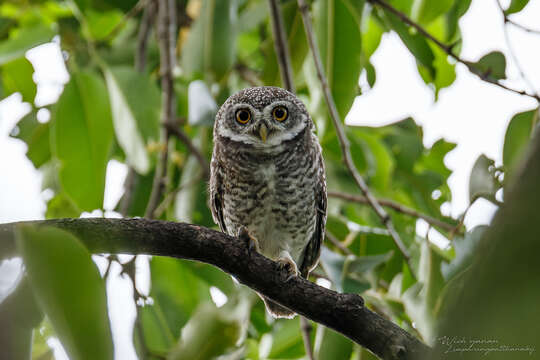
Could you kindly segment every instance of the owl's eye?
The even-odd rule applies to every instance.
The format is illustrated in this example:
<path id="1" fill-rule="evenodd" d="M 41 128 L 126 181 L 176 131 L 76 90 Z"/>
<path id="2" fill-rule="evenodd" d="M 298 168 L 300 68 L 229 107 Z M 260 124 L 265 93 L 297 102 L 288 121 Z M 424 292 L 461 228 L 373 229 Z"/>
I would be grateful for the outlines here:
<path id="1" fill-rule="evenodd" d="M 274 108 L 272 112 L 274 119 L 280 122 L 281 122 L 287 119 L 288 115 L 288 112 L 286 108 L 282 106 L 276 106 L 278 107 Z"/>
<path id="2" fill-rule="evenodd" d="M 235 116 L 237 121 L 242 124 L 246 124 L 250 120 L 251 116 L 251 114 L 248 110 L 244 109 L 241 109 L 237 111 Z"/>

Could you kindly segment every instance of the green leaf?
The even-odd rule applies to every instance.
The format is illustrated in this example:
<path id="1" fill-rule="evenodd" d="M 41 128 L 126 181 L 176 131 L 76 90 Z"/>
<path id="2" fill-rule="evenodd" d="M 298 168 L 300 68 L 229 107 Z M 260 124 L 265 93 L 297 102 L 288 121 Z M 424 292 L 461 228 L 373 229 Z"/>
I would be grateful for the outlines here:
<path id="1" fill-rule="evenodd" d="M 508 15 L 519 12 L 529 3 L 529 0 L 511 0 L 509 7 L 504 11 L 505 15 Z"/>
<path id="2" fill-rule="evenodd" d="M 388 134 L 384 138 L 385 142 L 391 150 L 395 157 L 396 167 L 410 173 L 416 161 L 421 157 L 423 149 L 422 134 L 422 129 L 415 122 L 412 118 L 408 118 L 385 127 L 388 131 Z"/>
<path id="3" fill-rule="evenodd" d="M 452 6 L 454 4 L 454 0 L 439 0 L 435 1 L 427 0 L 414 0 L 412 10 L 412 16 L 411 16 L 414 21 L 424 25 L 427 25 L 441 15 L 447 12 Z"/>
<path id="4" fill-rule="evenodd" d="M 375 84 L 376 80 L 376 70 L 374 66 L 370 63 L 368 62 L 365 66 L 366 71 L 366 75 L 368 83 L 368 84 L 372 89 Z"/>
<path id="5" fill-rule="evenodd" d="M 506 79 L 506 60 L 504 54 L 498 51 L 494 51 L 485 55 L 477 62 L 473 64 L 473 71 L 481 76 L 485 76 L 493 80 Z"/>
<path id="6" fill-rule="evenodd" d="M 72 75 L 71 80 L 66 86 L 53 112 L 51 122 L 53 134 L 53 153 L 60 162 L 59 177 L 62 187 L 66 193 L 81 210 L 92 210 L 101 208 L 103 204 L 106 168 L 113 139 L 112 123 L 109 104 L 105 86 L 102 80 L 96 74 L 89 72 L 80 72 Z"/>
<path id="7" fill-rule="evenodd" d="M 31 112 L 17 123 L 17 133 L 12 136 L 21 140 L 27 144 L 27 150 L 26 155 L 33 163 L 34 167 L 38 168 L 50 160 L 51 156 L 50 141 L 50 123 L 39 123 L 36 116 L 36 112 Z"/>
<path id="8" fill-rule="evenodd" d="M 377 18 L 371 15 L 367 20 L 362 26 L 362 50 L 364 55 L 369 59 L 379 46 L 382 36 L 385 31 L 384 27 Z"/>
<path id="9" fill-rule="evenodd" d="M 437 311 L 436 304 L 443 289 L 445 284 L 441 269 L 441 264 L 443 259 L 427 240 L 423 240 L 421 247 L 420 263 L 418 272 L 419 282 L 413 285 L 403 293 L 402 297 L 406 312 L 414 323 L 415 322 L 417 330 L 421 333 L 422 337 L 429 343 L 434 340 L 435 330 L 437 322 Z"/>
<path id="10" fill-rule="evenodd" d="M 305 354 L 300 326 L 300 320 L 298 315 L 294 320 L 281 321 L 274 326 L 271 336 L 272 341 L 270 351 L 267 356 L 262 356 L 263 358 L 274 359 L 297 359 Z"/>
<path id="11" fill-rule="evenodd" d="M 227 313 L 224 308 L 219 309 L 214 305 L 210 303 L 202 303 L 193 314 L 188 322 L 182 330 L 179 341 L 168 357 L 170 360 L 201 360 L 214 358 L 222 354 L 228 349 L 233 347 L 239 338 L 241 333 L 241 325 L 232 313 Z"/>
<path id="12" fill-rule="evenodd" d="M 359 78 L 361 70 L 361 43 L 362 39 L 359 20 L 356 13 L 351 11 L 348 1 L 342 0 L 322 0 L 315 3 L 314 16 L 315 20 L 314 27 L 316 29 L 318 42 L 325 73 L 338 111 L 343 119 L 349 111 L 357 92 Z"/>
<path id="13" fill-rule="evenodd" d="M 444 278 L 448 281 L 462 272 L 467 269 L 472 262 L 474 253 L 479 243 L 482 236 L 486 230 L 488 226 L 478 226 L 467 232 L 464 237 L 457 237 L 453 239 L 453 245 L 455 252 L 455 258 L 449 263 L 443 263 L 441 268 Z"/>
<path id="14" fill-rule="evenodd" d="M 2 324 L 2 331 L 0 331 L 0 346 L 2 353 L 12 359 L 29 359 L 32 349 L 32 338 L 33 328 L 39 325 L 43 318 L 43 314 L 39 308 L 33 293 L 29 285 L 26 276 L 17 285 L 16 289 L 4 299 L 0 304 L 0 324 Z"/>
<path id="15" fill-rule="evenodd" d="M 281 13 L 283 20 L 286 36 L 288 49 L 290 54 L 291 66 L 293 76 L 301 72 L 309 48 L 304 31 L 302 17 L 296 2 L 284 2 L 281 6 Z M 283 86 L 281 80 L 273 38 L 269 38 L 261 46 L 261 52 L 265 58 L 264 67 L 262 73 L 262 80 L 265 84 L 279 86 Z M 254 49 L 245 61 L 249 61 L 253 54 L 257 54 L 258 50 Z M 268 8 L 268 3 L 264 5 Z"/>
<path id="16" fill-rule="evenodd" d="M 361 142 L 359 143 L 364 149 L 364 154 L 368 163 L 368 172 L 369 180 L 372 186 L 382 191 L 386 189 L 390 183 L 391 177 L 396 164 L 391 152 L 386 145 L 378 135 L 373 135 L 362 131 L 354 127 L 348 127 L 347 130 L 354 133 L 354 137 L 350 137 L 351 141 Z"/>
<path id="17" fill-rule="evenodd" d="M 435 69 L 433 64 L 435 57 L 431 48 L 424 37 L 418 33 L 412 33 L 408 27 L 395 15 L 385 11 L 385 18 L 389 27 L 395 31 L 409 50 L 415 57 L 417 61 L 427 69 L 433 77 L 435 73 Z"/>
<path id="18" fill-rule="evenodd" d="M 26 51 L 36 46 L 50 41 L 56 33 L 50 27 L 42 25 L 36 25 L 31 27 L 24 27 L 19 29 L 8 39 L 0 42 L 0 65 L 2 65 L 23 56 Z"/>
<path id="19" fill-rule="evenodd" d="M 469 200 L 472 204 L 477 198 L 482 197 L 496 204 L 495 194 L 500 187 L 495 178 L 493 173 L 494 161 L 482 154 L 478 158 L 473 166 L 469 181 Z"/>
<path id="20" fill-rule="evenodd" d="M 201 12 L 199 16 L 192 25 L 191 30 L 181 52 L 181 64 L 183 69 L 189 76 L 193 77 L 205 75 L 207 72 L 211 73 L 216 81 L 220 81 L 233 65 L 236 53 L 237 21 L 237 9 L 238 5 L 236 0 L 203 0 Z"/>
<path id="21" fill-rule="evenodd" d="M 505 170 L 505 183 L 507 183 L 513 176 L 527 148 L 538 120 L 538 109 L 534 109 L 526 112 L 519 113 L 513 116 L 507 128 L 505 136 L 503 151 L 503 163 Z"/>
<path id="22" fill-rule="evenodd" d="M 7 96 L 18 91 L 22 95 L 23 101 L 33 104 L 36 93 L 36 85 L 33 80 L 33 74 L 34 70 L 32 65 L 25 57 L 21 57 L 7 63 L 2 66 L 2 80 L 4 92 L 3 96 Z"/>
<path id="23" fill-rule="evenodd" d="M 248 2 L 247 6 L 240 12 L 238 20 L 238 31 L 241 33 L 247 32 L 253 29 L 259 25 L 269 17 L 269 11 L 268 4 L 263 2 L 256 1 Z"/>
<path id="24" fill-rule="evenodd" d="M 47 227 L 36 228 L 24 224 L 17 229 L 17 245 L 23 258 L 31 285 L 40 305 L 50 320 L 64 347 L 72 359 L 113 359 L 113 347 L 107 311 L 107 304 L 104 283 L 88 251 L 73 235 L 57 228 Z"/>
<path id="25" fill-rule="evenodd" d="M 213 266 L 199 262 L 186 261 L 184 265 L 191 270 L 194 275 L 203 280 L 210 286 L 214 286 L 220 289 L 225 295 L 229 296 L 238 291 L 238 288 L 230 276 Z"/>
<path id="26" fill-rule="evenodd" d="M 323 247 L 321 252 L 320 263 L 328 277 L 336 289 L 336 290 L 341 292 L 343 291 L 342 287 L 343 269 L 345 262 L 345 257 L 332 251 L 325 247 Z"/>
<path id="27" fill-rule="evenodd" d="M 126 155 L 126 163 L 142 174 L 146 174 L 150 169 L 150 159 L 145 146 L 150 143 L 155 143 L 159 141 L 159 131 L 161 100 L 160 92 L 156 84 L 151 80 L 147 74 L 141 73 L 130 67 L 111 67 L 104 70 L 112 111 L 112 119 L 117 140 Z"/>
<path id="28" fill-rule="evenodd" d="M 456 78 L 455 65 L 448 62 L 449 57 L 446 53 L 433 43 L 428 43 L 435 57 L 433 63 L 433 65 L 435 72 L 431 73 L 430 69 L 419 65 L 419 73 L 427 84 L 432 83 L 435 87 L 435 94 L 437 99 L 439 91 L 443 88 L 450 86 Z M 438 38 L 444 38 L 446 30 L 446 23 L 444 18 L 440 17 L 435 21 L 433 21 L 427 29 L 433 35 Z"/>
<path id="29" fill-rule="evenodd" d="M 423 152 L 422 156 L 416 164 L 414 170 L 419 173 L 426 170 L 430 170 L 442 175 L 444 178 L 448 178 L 450 176 L 451 172 L 444 163 L 444 159 L 448 153 L 456 147 L 455 143 L 448 142 L 444 139 L 440 139 L 435 142 L 429 150 Z"/>
<path id="30" fill-rule="evenodd" d="M 104 39 L 111 34 L 111 33 L 119 24 L 123 19 L 123 15 L 121 11 L 115 10 L 105 11 L 99 12 L 89 9 L 85 14 L 86 21 L 85 26 L 86 24 L 85 32 L 87 33 L 86 36 L 94 40 L 100 40 Z"/>
<path id="31" fill-rule="evenodd" d="M 370 288 L 371 284 L 367 279 L 367 273 L 372 271 L 380 265 L 389 261 L 393 255 L 392 251 L 383 254 L 370 256 L 363 256 L 357 257 L 353 255 L 344 256 L 334 252 L 323 246 L 321 253 L 321 264 L 336 290 L 341 292 L 360 293 Z"/>
<path id="32" fill-rule="evenodd" d="M 71 218 L 76 218 L 80 216 L 81 211 L 65 193 L 60 192 L 47 202 L 47 209 L 45 215 L 45 219 Z"/>
<path id="33" fill-rule="evenodd" d="M 172 333 L 167 325 L 161 308 L 159 302 L 154 302 L 154 304 L 145 306 L 139 309 L 139 320 L 142 325 L 142 332 L 146 348 L 155 353 L 168 353 L 176 341 L 176 335 Z M 140 343 L 134 343 L 136 349 L 140 349 Z"/>
<path id="34" fill-rule="evenodd" d="M 144 175 L 139 174 L 136 172 L 134 172 L 132 193 L 131 194 L 130 204 L 126 210 L 125 216 L 130 217 L 137 217 L 135 216 L 143 217 L 150 195 L 152 187 L 154 175 L 154 171 L 150 171 L 148 174 Z M 123 196 L 118 203 L 115 211 L 121 212 L 122 210 L 121 206 L 122 206 L 124 200 Z"/>
<path id="35" fill-rule="evenodd" d="M 152 286 L 150 294 L 154 300 L 154 305 L 157 313 L 161 318 L 161 325 L 166 333 L 175 334 L 179 334 L 180 330 L 186 323 L 201 301 L 211 301 L 208 284 L 201 280 L 180 260 L 171 258 L 159 257 L 153 257 L 150 264 L 151 274 L 151 282 Z"/>
<path id="36" fill-rule="evenodd" d="M 456 34 L 458 34 L 458 22 L 461 17 L 466 13 L 470 6 L 472 0 L 455 0 L 454 4 L 446 16 L 446 40 L 451 41 L 455 40 Z"/>
<path id="37" fill-rule="evenodd" d="M 333 330 L 321 325 L 317 327 L 316 342 L 317 347 L 315 349 L 315 358 L 319 360 L 351 359 L 353 344 L 351 340 Z"/>

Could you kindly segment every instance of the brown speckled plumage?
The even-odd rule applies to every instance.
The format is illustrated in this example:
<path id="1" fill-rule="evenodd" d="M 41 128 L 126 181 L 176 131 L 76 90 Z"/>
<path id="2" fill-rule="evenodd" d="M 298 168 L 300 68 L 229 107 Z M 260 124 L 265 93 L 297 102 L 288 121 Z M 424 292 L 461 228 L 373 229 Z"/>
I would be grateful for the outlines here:
<path id="1" fill-rule="evenodd" d="M 243 90 L 231 96 L 222 106 L 217 114 L 214 129 L 214 149 L 211 163 L 210 200 L 213 217 L 223 231 L 235 237 L 243 226 L 257 240 L 260 253 L 274 260 L 292 260 L 302 276 L 306 277 L 317 264 L 323 239 L 326 219 L 326 190 L 324 166 L 319 143 L 314 131 L 314 125 L 302 102 L 292 93 L 276 87 L 257 87 Z M 292 317 L 295 313 L 263 298 L 271 314 L 277 317 Z M 289 117 L 281 123 L 272 117 L 272 110 L 278 106 L 286 107 Z M 234 116 L 241 109 L 249 110 L 251 117 L 247 124 L 240 124 Z M 268 137 L 264 142 L 258 132 L 262 123 L 268 130 Z"/>

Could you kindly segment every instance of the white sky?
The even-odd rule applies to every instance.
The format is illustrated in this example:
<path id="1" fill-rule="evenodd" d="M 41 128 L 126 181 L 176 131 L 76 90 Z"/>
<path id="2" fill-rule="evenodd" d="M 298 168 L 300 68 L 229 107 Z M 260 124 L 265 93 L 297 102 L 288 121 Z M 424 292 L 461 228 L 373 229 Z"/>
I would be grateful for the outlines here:
<path id="1" fill-rule="evenodd" d="M 438 102 L 434 104 L 432 91 L 426 87 L 415 69 L 415 61 L 395 34 L 386 34 L 371 60 L 377 70 L 377 82 L 372 90 L 356 100 L 347 118 L 348 123 L 376 126 L 383 125 L 411 116 L 424 127 L 425 145 L 429 146 L 442 137 L 459 145 L 444 160 L 453 173 L 449 180 L 453 198 L 449 211 L 455 217 L 468 206 L 468 179 L 474 161 L 482 152 L 500 163 L 502 156 L 502 146 L 506 127 L 513 114 L 533 108 L 536 103 L 531 99 L 513 94 L 481 81 L 462 66 L 457 65 L 457 78 L 452 86 L 440 92 Z M 45 210 L 44 198 L 49 195 L 41 192 L 41 176 L 25 156 L 26 144 L 8 137 L 9 131 L 29 107 L 21 103 L 20 95 L 14 95 L 0 102 L 0 223 L 42 218 Z M 476 60 L 493 49 L 506 53 L 508 80 L 505 84 L 519 89 L 526 88 L 508 54 L 502 30 L 502 19 L 494 0 L 474 0 L 470 9 L 460 22 L 464 40 L 461 56 L 469 60 Z M 116 358 L 136 359 L 131 343 L 131 327 L 134 310 L 129 283 L 118 276 L 119 268 L 114 268 L 112 279 L 106 288 L 115 295 L 109 297 L 109 307 L 114 336 Z M 55 101 L 68 77 L 59 59 L 61 55 L 56 45 L 48 44 L 26 54 L 35 67 L 34 80 L 39 83 L 36 104 L 43 105 Z M 524 32 L 509 25 L 508 29 L 513 48 L 532 84 L 540 85 L 540 36 Z M 111 162 L 107 171 L 106 208 L 111 210 L 122 191 L 125 168 L 119 163 Z M 495 209 L 489 202 L 480 200 L 469 211 L 465 222 L 468 227 L 489 222 Z M 512 15 L 512 19 L 531 28 L 540 28 L 540 1 L 531 1 L 523 13 Z M 11 262 L 0 265 L 0 297 L 9 285 L 9 274 L 16 273 L 21 263 Z M 425 231 L 426 225 L 419 222 L 418 231 Z M 140 266 L 147 267 L 147 260 L 143 259 Z M 52 341 L 54 348 L 59 349 L 58 342 Z M 65 358 L 60 353 L 57 358 Z"/>

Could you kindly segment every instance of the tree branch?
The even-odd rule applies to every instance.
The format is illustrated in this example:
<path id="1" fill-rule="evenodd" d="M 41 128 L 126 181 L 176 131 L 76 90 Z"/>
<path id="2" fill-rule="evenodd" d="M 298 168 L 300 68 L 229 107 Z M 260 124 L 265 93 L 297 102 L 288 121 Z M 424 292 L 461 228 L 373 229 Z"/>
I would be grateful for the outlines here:
<path id="1" fill-rule="evenodd" d="M 514 63 L 522 79 L 527 85 L 534 95 L 539 96 L 534 86 L 528 77 L 527 77 L 519 60 L 515 54 L 508 32 L 507 25 L 509 19 L 505 13 L 503 8 L 499 0 L 495 0 L 502 16 L 504 21 L 503 27 L 503 31 L 506 43 L 508 48 L 508 52 Z"/>
<path id="2" fill-rule="evenodd" d="M 158 0 L 158 17 L 157 21 L 158 33 L 158 40 L 160 52 L 160 69 L 162 93 L 162 121 L 161 140 L 164 146 L 160 153 L 154 176 L 151 194 L 144 216 L 150 219 L 159 203 L 163 189 L 167 179 L 168 144 L 170 135 L 167 124 L 173 124 L 176 117 L 176 107 L 174 94 L 173 71 L 176 55 L 176 8 L 174 0 Z"/>
<path id="3" fill-rule="evenodd" d="M 270 10 L 273 35 L 274 41 L 274 45 L 279 66 L 282 83 L 283 87 L 295 94 L 295 88 L 293 80 L 292 69 L 290 59 L 288 46 L 282 17 L 278 1 L 276 0 L 268 0 Z"/>
<path id="4" fill-rule="evenodd" d="M 390 208 L 394 210 L 413 217 L 420 218 L 424 220 L 431 225 L 439 227 L 448 231 L 455 231 L 455 225 L 447 223 L 435 218 L 425 214 L 418 212 L 418 211 L 391 200 L 385 199 L 378 199 L 378 201 L 382 206 Z M 348 194 L 336 191 L 329 191 L 328 196 L 348 201 L 355 202 L 363 204 L 369 204 L 369 203 L 366 197 Z"/>
<path id="5" fill-rule="evenodd" d="M 144 10 L 137 35 L 137 45 L 134 57 L 134 61 L 135 69 L 141 73 L 145 71 L 147 59 L 147 47 L 151 29 L 155 20 L 156 4 L 154 0 L 140 0 L 135 7 L 136 8 L 142 3 L 144 6 Z M 127 175 L 124 184 L 124 194 L 121 201 L 119 209 L 121 214 L 126 217 L 132 202 L 133 192 L 135 188 L 136 176 L 137 176 L 133 167 L 129 166 Z"/>
<path id="6" fill-rule="evenodd" d="M 414 274 L 409 253 L 395 229 L 389 216 L 372 194 L 364 180 L 356 168 L 352 159 L 349 142 L 345 133 L 344 128 L 337 110 L 324 72 L 322 63 L 310 20 L 308 6 L 304 0 L 297 0 L 302 17 L 307 38 L 315 64 L 319 78 L 332 121 L 336 130 L 344 162 L 356 183 L 366 198 L 369 204 L 374 210 L 388 230 L 394 242 L 399 250 L 402 254 L 411 270 L 411 274 Z"/>
<path id="7" fill-rule="evenodd" d="M 171 135 L 173 135 L 186 145 L 189 151 L 196 157 L 200 164 L 203 171 L 203 175 L 206 180 L 209 176 L 209 164 L 206 158 L 201 152 L 193 143 L 190 137 L 185 134 L 179 127 L 176 123 L 167 123 L 163 126 L 165 126 Z"/>
<path id="8" fill-rule="evenodd" d="M 503 84 L 498 80 L 488 76 L 485 72 L 478 68 L 475 63 L 463 59 L 453 51 L 453 45 L 446 45 L 429 33 L 421 26 L 413 21 L 403 13 L 396 9 L 394 7 L 383 0 L 366 0 L 370 3 L 384 9 L 398 17 L 401 21 L 417 30 L 420 34 L 432 42 L 449 56 L 466 66 L 470 72 L 476 75 L 482 80 L 490 83 L 511 92 L 521 95 L 530 97 L 540 102 L 540 96 L 536 94 L 531 94 L 523 90 L 519 90 L 511 88 Z"/>
<path id="9" fill-rule="evenodd" d="M 196 225 L 145 219 L 124 219 L 83 218 L 79 219 L 61 219 L 0 224 L 0 250 L 1 258 L 17 256 L 14 232 L 19 224 L 26 224 L 38 226 L 53 226 L 74 234 L 92 253 L 131 254 L 142 254 L 160 256 L 167 256 L 204 262 L 215 266 L 232 275 L 240 282 L 301 315 L 335 330 L 368 349 L 383 359 L 420 359 L 430 348 L 398 326 L 366 308 L 362 298 L 355 294 L 342 294 L 322 287 L 300 277 L 295 277 L 286 282 L 288 273 L 280 268 L 279 264 L 255 252 L 249 252 L 246 245 L 238 239 L 217 231 Z"/>
<path id="10" fill-rule="evenodd" d="M 540 30 L 532 29 L 525 26 L 521 24 L 516 22 L 509 18 L 505 14 L 505 22 L 510 24 L 526 32 L 538 35 L 540 35 Z"/>

